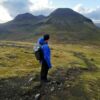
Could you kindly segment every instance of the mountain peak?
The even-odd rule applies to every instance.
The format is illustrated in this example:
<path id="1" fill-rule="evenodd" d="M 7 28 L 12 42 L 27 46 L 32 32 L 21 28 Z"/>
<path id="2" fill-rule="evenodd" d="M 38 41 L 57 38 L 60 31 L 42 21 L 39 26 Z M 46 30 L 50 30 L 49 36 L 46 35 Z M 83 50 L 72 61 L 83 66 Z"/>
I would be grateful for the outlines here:
<path id="1" fill-rule="evenodd" d="M 63 16 L 71 14 L 72 16 L 73 12 L 75 15 L 75 13 L 72 9 L 68 8 L 60 8 L 56 9 L 53 13 L 52 11 L 51 15 L 55 15 L 59 16 L 63 15 Z"/>
<path id="2" fill-rule="evenodd" d="M 18 21 L 25 19 L 23 20 L 29 19 L 27 20 L 31 19 L 36 18 L 36 17 L 29 13 L 23 13 L 25 14 L 21 14 L 17 16 L 16 16 L 14 20 L 18 20 L 16 21 L 20 20 Z"/>
<path id="3" fill-rule="evenodd" d="M 79 23 L 83 24 L 84 22 L 91 23 L 92 25 L 92 20 L 87 18 L 79 13 L 69 8 L 59 8 L 57 9 L 49 15 L 48 20 L 49 18 L 49 22 L 56 23 L 56 21 L 58 25 L 58 23 L 62 23 L 63 22 L 66 26 L 66 22 L 68 24 L 72 23 L 80 25 L 79 24 Z"/>
<path id="4" fill-rule="evenodd" d="M 53 12 L 59 12 L 57 13 L 61 12 L 65 12 L 74 11 L 72 9 L 68 8 L 58 8 Z"/>
<path id="5" fill-rule="evenodd" d="M 47 17 L 43 16 L 45 15 L 40 15 L 36 17 L 40 20 L 41 20 Z"/>

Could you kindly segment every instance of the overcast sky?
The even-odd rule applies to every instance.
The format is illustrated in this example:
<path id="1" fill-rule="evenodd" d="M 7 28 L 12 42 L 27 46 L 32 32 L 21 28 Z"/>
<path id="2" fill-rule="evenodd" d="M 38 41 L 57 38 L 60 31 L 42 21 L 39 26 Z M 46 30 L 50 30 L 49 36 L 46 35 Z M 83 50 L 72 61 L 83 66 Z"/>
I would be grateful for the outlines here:
<path id="1" fill-rule="evenodd" d="M 0 0 L 0 23 L 3 23 L 13 19 L 13 18 L 19 14 L 25 13 L 28 12 L 33 14 L 34 15 L 42 15 L 40 14 L 47 15 L 51 13 L 51 12 L 57 8 L 70 8 L 84 15 L 89 18 L 92 18 L 90 19 L 97 21 L 95 22 L 100 22 L 100 0 Z"/>

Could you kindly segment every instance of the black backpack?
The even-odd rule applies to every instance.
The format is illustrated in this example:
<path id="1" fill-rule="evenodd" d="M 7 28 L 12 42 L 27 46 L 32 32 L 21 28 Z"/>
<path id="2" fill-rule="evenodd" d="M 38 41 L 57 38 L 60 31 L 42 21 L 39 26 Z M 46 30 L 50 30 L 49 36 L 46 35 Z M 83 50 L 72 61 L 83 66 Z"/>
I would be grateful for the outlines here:
<path id="1" fill-rule="evenodd" d="M 43 53 L 41 47 L 41 45 L 37 44 L 34 46 L 34 50 L 35 58 L 40 61 L 41 61 L 43 57 Z"/>

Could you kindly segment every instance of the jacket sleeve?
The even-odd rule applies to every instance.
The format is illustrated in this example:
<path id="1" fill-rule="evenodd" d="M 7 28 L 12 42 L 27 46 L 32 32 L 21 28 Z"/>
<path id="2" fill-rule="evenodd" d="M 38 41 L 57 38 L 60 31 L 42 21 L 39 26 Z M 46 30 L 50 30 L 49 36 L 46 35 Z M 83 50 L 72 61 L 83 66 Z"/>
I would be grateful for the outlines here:
<path id="1" fill-rule="evenodd" d="M 48 44 L 46 44 L 42 46 L 43 53 L 44 59 L 47 63 L 49 68 L 51 68 L 52 64 L 51 66 L 51 52 L 49 47 Z"/>

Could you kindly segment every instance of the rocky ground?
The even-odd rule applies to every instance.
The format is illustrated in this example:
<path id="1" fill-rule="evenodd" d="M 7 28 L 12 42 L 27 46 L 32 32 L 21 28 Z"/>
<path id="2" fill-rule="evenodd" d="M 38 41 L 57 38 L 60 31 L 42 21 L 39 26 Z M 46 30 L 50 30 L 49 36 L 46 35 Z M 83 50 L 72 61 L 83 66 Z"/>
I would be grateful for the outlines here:
<path id="1" fill-rule="evenodd" d="M 72 67 L 74 68 L 64 69 L 60 69 L 60 68 L 55 71 L 52 75 L 51 77 L 52 77 L 50 82 L 46 83 L 40 83 L 39 81 L 39 77 L 38 75 L 34 76 L 31 75 L 33 74 L 28 75 L 24 77 L 18 78 L 17 77 L 8 79 L 1 79 L 0 82 L 0 100 L 66 100 L 68 97 L 68 100 L 70 100 L 71 94 L 72 96 L 75 92 L 76 90 L 76 95 L 80 97 L 84 97 L 84 99 L 81 100 L 91 100 L 87 98 L 89 97 L 85 97 L 84 96 L 84 94 L 82 88 L 80 94 L 78 90 L 77 92 L 77 89 L 74 90 L 76 84 L 77 87 L 77 84 L 76 83 L 79 77 L 84 71 L 86 72 L 90 71 L 90 70 L 86 68 Z M 35 82 L 34 85 L 33 84 L 32 86 L 33 82 Z M 80 86 L 77 88 L 81 88 Z M 81 79 L 80 82 L 81 84 Z"/>
<path id="2" fill-rule="evenodd" d="M 7 78 L 1 78 L 0 81 L 0 100 L 100 100 L 100 80 L 98 76 L 99 74 L 96 75 L 95 74 L 100 72 L 100 71 L 94 63 L 94 59 L 93 58 L 89 59 L 84 53 L 77 51 L 79 52 L 73 51 L 68 51 L 74 56 L 77 58 L 82 60 L 85 64 L 85 66 L 83 67 L 79 66 L 75 66 L 75 64 L 71 63 L 70 65 L 72 66 L 68 67 L 60 67 L 60 66 L 53 72 L 49 74 L 49 76 L 50 82 L 46 83 L 41 83 L 39 77 L 39 73 L 35 74 L 32 74 L 35 72 L 29 72 L 31 73 L 24 76 L 22 76 Z M 91 78 L 91 76 L 87 77 L 86 76 L 82 78 L 81 77 L 85 72 L 88 76 L 89 75 L 93 73 L 95 76 L 96 77 Z M 16 44 L 9 45 L 5 44 L 6 48 L 8 46 L 16 47 Z M 21 45 L 23 46 L 17 46 L 17 48 L 26 48 L 26 47 L 26 46 Z M 3 45 L 1 44 L 0 46 L 4 46 L 4 43 Z M 30 48 L 31 47 L 27 47 L 28 48 Z"/>

